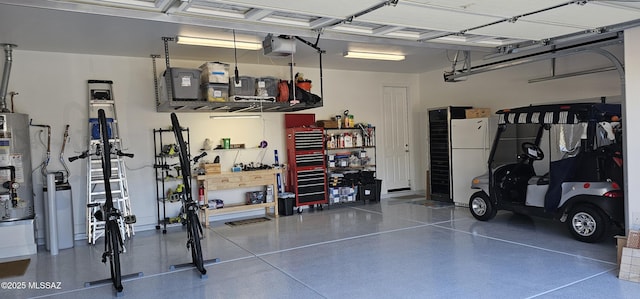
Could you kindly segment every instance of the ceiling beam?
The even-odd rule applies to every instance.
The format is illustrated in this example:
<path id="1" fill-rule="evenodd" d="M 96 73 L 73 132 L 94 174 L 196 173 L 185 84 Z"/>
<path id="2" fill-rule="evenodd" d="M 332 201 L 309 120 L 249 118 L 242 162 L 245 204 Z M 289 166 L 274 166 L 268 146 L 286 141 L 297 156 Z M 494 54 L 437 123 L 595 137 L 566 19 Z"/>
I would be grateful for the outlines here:
<path id="1" fill-rule="evenodd" d="M 562 45 L 555 45 L 552 47 L 547 47 L 525 54 L 515 57 L 507 57 L 475 66 L 470 67 L 463 71 L 457 71 L 445 72 L 444 77 L 445 82 L 457 82 L 456 79 L 463 78 L 472 75 L 506 68 L 525 64 L 560 57 L 571 55 L 582 52 L 622 43 L 624 39 L 622 32 L 611 35 L 604 36 L 600 39 L 587 41 L 579 43 L 561 46 Z"/>
<path id="2" fill-rule="evenodd" d="M 248 12 L 245 15 L 245 19 L 255 21 L 261 20 L 263 18 L 268 16 L 274 12 L 271 10 L 253 8 Z"/>
<path id="3" fill-rule="evenodd" d="M 266 34 L 270 33 L 315 38 L 318 30 L 298 28 L 281 24 L 259 24 L 248 22 L 240 22 L 236 19 L 220 18 L 204 18 L 179 12 L 173 13 L 162 13 L 144 10 L 125 9 L 113 7 L 74 3 L 34 0 L 0 0 L 0 3 L 4 3 L 9 5 L 83 13 L 144 20 L 222 29 L 234 29 L 238 32 L 242 31 L 249 34 L 262 33 Z M 496 48 L 491 48 L 478 46 L 458 45 L 430 42 L 421 42 L 413 40 L 384 38 L 372 36 L 324 31 L 321 37 L 322 39 L 342 41 L 420 47 L 437 49 L 468 50 L 486 53 L 498 52 Z"/>
<path id="4" fill-rule="evenodd" d="M 328 24 L 336 21 L 338 19 L 333 18 L 329 18 L 323 17 L 313 21 L 309 24 L 311 29 L 318 29 L 322 27 L 324 27 Z"/>
<path id="5" fill-rule="evenodd" d="M 375 29 L 374 29 L 372 33 L 375 35 L 384 35 L 395 31 L 399 31 L 406 28 L 407 27 L 399 26 L 383 26 L 383 27 Z"/>

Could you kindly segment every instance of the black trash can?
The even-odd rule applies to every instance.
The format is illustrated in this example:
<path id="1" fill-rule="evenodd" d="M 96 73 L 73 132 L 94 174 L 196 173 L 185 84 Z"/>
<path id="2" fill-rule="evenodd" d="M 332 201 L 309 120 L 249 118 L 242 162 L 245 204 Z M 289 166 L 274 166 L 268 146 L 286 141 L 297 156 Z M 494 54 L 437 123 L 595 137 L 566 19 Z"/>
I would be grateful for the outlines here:
<path id="1" fill-rule="evenodd" d="M 293 215 L 294 206 L 295 198 L 295 194 L 291 193 L 281 193 L 278 197 L 278 214 L 282 216 L 288 216 Z"/>

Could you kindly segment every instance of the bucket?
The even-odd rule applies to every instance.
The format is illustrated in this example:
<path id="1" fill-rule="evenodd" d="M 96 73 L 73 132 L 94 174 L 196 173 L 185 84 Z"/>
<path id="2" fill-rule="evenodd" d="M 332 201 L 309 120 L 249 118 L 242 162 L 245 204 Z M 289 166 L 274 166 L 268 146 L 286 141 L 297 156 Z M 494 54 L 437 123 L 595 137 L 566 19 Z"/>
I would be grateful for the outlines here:
<path id="1" fill-rule="evenodd" d="M 310 80 L 306 80 L 302 81 L 297 81 L 296 84 L 297 87 L 302 89 L 308 92 L 312 91 L 311 90 L 312 85 Z"/>

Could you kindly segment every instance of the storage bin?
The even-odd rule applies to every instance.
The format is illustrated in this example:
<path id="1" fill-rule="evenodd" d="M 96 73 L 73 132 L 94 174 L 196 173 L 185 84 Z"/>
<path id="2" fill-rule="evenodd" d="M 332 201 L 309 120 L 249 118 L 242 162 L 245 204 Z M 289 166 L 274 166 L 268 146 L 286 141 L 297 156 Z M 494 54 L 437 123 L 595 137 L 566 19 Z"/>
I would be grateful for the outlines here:
<path id="1" fill-rule="evenodd" d="M 376 185 L 374 184 L 368 184 L 364 185 L 360 185 L 358 189 L 358 200 L 367 201 L 375 201 L 377 200 L 376 191 Z"/>
<path id="2" fill-rule="evenodd" d="M 274 77 L 261 77 L 256 79 L 256 95 L 262 97 L 277 97 L 278 93 L 277 84 L 278 86 L 279 79 Z"/>
<path id="3" fill-rule="evenodd" d="M 238 76 L 238 82 L 236 83 L 235 77 L 232 77 L 229 83 L 230 88 L 229 92 L 231 96 L 255 96 L 256 89 L 255 85 L 256 81 L 254 77 L 246 76 Z"/>
<path id="4" fill-rule="evenodd" d="M 201 86 L 203 95 L 205 100 L 211 102 L 224 102 L 228 101 L 229 89 L 229 84 L 208 83 Z"/>
<path id="5" fill-rule="evenodd" d="M 197 100 L 200 98 L 199 93 L 200 92 L 199 85 L 199 80 L 201 71 L 198 69 L 176 68 L 171 68 L 171 74 L 173 78 L 172 93 L 173 91 L 173 100 Z M 164 81 L 166 77 L 166 71 L 164 71 L 162 80 Z"/>
<path id="6" fill-rule="evenodd" d="M 229 84 L 229 64 L 218 62 L 206 62 L 200 66 L 201 74 L 200 80 L 202 84 L 211 83 L 216 83 Z"/>
<path id="7" fill-rule="evenodd" d="M 89 122 L 91 126 L 91 135 L 93 140 L 101 139 L 100 138 L 100 128 L 99 123 L 97 118 L 91 118 L 90 117 Z M 112 131 L 111 127 L 113 122 L 113 118 L 106 118 L 107 124 L 107 136 L 110 140 L 112 137 Z"/>

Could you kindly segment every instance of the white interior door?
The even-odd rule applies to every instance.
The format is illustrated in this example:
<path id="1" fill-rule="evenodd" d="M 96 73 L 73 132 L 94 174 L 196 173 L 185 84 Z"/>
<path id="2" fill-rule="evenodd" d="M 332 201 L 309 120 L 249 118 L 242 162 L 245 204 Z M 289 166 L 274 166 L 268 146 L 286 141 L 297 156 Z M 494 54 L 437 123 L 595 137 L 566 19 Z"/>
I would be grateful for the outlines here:
<path id="1" fill-rule="evenodd" d="M 384 138 L 383 142 L 384 150 L 384 168 L 383 183 L 388 192 L 406 190 L 410 190 L 410 173 L 411 169 L 409 147 L 408 112 L 407 87 L 395 87 L 385 86 L 383 89 L 383 124 L 382 129 Z"/>

